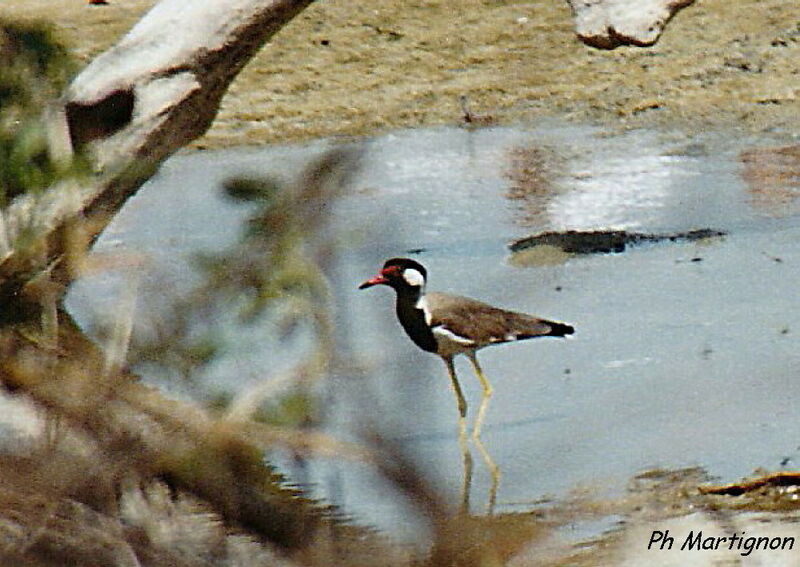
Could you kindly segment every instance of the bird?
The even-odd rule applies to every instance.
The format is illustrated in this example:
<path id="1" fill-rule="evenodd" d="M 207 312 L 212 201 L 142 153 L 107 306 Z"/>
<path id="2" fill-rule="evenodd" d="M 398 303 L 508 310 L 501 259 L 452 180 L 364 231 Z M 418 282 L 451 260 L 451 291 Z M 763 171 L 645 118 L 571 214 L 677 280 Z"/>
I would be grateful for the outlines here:
<path id="1" fill-rule="evenodd" d="M 461 95 L 459 98 L 459 103 L 462 113 L 461 121 L 465 126 L 470 127 L 488 126 L 494 124 L 496 121 L 495 117 L 491 115 L 480 114 L 476 114 L 471 111 L 469 107 L 468 100 L 466 95 Z"/>
<path id="2" fill-rule="evenodd" d="M 478 362 L 476 352 L 487 346 L 540 337 L 564 337 L 574 333 L 574 327 L 568 324 L 544 319 L 523 313 L 502 309 L 471 298 L 439 292 L 426 292 L 427 270 L 422 264 L 410 258 L 391 258 L 386 261 L 378 274 L 359 285 L 359 290 L 378 285 L 387 285 L 396 291 L 396 316 L 409 337 L 420 349 L 436 354 L 444 361 L 456 399 L 461 426 L 465 427 L 467 404 L 455 371 L 454 357 L 462 353 L 469 359 L 482 388 L 483 396 L 472 432 L 473 438 L 478 439 L 492 387 Z"/>

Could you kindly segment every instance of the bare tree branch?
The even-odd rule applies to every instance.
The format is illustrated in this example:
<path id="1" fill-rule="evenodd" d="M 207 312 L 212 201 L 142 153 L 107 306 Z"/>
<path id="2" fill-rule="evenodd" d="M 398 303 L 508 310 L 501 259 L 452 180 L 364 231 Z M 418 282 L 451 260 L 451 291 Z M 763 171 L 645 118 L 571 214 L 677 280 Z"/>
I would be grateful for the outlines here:
<path id="1" fill-rule="evenodd" d="M 167 157 L 206 131 L 217 113 L 222 96 L 241 69 L 272 35 L 310 4 L 312 0 L 224 0 L 190 3 L 179 0 L 164 0 L 155 6 L 119 43 L 98 57 L 74 79 L 59 103 L 48 112 L 52 152 L 66 159 L 79 149 L 91 155 L 95 173 L 87 180 L 63 182 L 39 194 L 22 195 L 13 202 L 0 217 L 0 263 L 2 279 L 32 277 L 53 264 L 64 251 L 58 231 L 79 214 L 89 220 L 90 240 L 100 232 L 124 203 Z M 31 234 L 39 244 L 34 255 L 30 253 Z M 60 283 L 67 283 L 71 274 L 60 274 Z"/>

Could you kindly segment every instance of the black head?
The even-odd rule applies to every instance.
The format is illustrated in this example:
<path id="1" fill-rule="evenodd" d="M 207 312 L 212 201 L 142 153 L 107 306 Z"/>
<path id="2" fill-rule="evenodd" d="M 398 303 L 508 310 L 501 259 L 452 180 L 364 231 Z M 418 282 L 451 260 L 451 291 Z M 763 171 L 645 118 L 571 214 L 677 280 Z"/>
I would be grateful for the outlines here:
<path id="1" fill-rule="evenodd" d="M 358 289 L 363 289 L 377 285 L 387 285 L 397 290 L 413 288 L 423 289 L 427 276 L 427 271 L 420 263 L 408 258 L 393 258 L 386 261 L 379 274 L 361 284 Z"/>

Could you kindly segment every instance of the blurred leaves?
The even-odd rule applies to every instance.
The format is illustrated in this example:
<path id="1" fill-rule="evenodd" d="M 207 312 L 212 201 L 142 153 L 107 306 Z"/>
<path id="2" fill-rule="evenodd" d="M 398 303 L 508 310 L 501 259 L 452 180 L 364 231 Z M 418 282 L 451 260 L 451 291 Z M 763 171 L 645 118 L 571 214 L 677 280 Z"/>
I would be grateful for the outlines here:
<path id="1" fill-rule="evenodd" d="M 32 191 L 41 191 L 65 176 L 82 171 L 86 166 L 79 161 L 66 163 L 52 158 L 49 153 L 46 133 L 41 114 L 57 97 L 75 68 L 65 48 L 54 39 L 51 26 L 41 23 L 20 23 L 0 20 L 0 207 L 6 206 L 15 196 Z"/>
<path id="2" fill-rule="evenodd" d="M 279 374 L 265 367 L 259 386 L 234 397 L 218 392 L 209 395 L 210 405 L 239 419 L 252 419 L 271 424 L 298 426 L 309 424 L 316 409 L 310 389 L 319 378 L 327 373 L 335 356 L 331 298 L 326 272 L 335 254 L 335 243 L 328 226 L 328 213 L 332 202 L 341 192 L 358 166 L 360 152 L 352 148 L 340 148 L 326 152 L 314 160 L 292 181 L 281 183 L 271 178 L 245 177 L 233 178 L 224 183 L 223 189 L 228 197 L 253 209 L 236 244 L 220 252 L 201 254 L 194 259 L 201 276 L 201 283 L 185 297 L 177 298 L 166 293 L 151 337 L 134 343 L 129 361 L 159 367 L 159 374 L 193 380 L 202 369 L 233 346 L 229 342 L 253 332 L 264 333 L 263 347 L 266 351 L 298 336 L 309 337 L 310 352 L 292 368 Z M 220 327 L 232 323 L 244 327 L 232 333 L 217 332 Z"/>
<path id="3" fill-rule="evenodd" d="M 258 422 L 270 425 L 293 428 L 301 428 L 306 427 L 309 417 L 317 414 L 314 398 L 301 391 L 293 391 L 282 395 L 269 403 L 261 406 L 260 410 L 252 417 Z"/>
<path id="4" fill-rule="evenodd" d="M 281 185 L 277 180 L 264 177 L 236 177 L 229 179 L 223 183 L 223 189 L 225 193 L 231 200 L 243 202 L 259 202 L 266 205 L 281 189 Z"/>

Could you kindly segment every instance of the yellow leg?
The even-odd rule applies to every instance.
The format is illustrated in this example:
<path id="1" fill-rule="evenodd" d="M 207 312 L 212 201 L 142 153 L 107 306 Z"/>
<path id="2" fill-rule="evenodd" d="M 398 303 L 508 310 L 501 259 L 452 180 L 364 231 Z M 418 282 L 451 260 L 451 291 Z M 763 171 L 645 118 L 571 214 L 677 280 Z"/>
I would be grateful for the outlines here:
<path id="1" fill-rule="evenodd" d="M 463 483 L 462 488 L 460 513 L 464 515 L 468 515 L 470 511 L 470 498 L 472 485 L 473 469 L 473 459 L 469 447 L 466 432 L 466 426 L 464 418 L 460 418 L 459 445 L 461 451 L 463 471 Z"/>
<path id="2" fill-rule="evenodd" d="M 457 400 L 458 409 L 461 423 L 466 418 L 467 406 L 464 396 L 457 378 L 452 356 L 442 356 L 443 359 L 446 365 L 451 382 L 451 384 Z"/>
<path id="3" fill-rule="evenodd" d="M 473 441 L 485 464 L 489 472 L 490 478 L 490 486 L 487 499 L 487 515 L 493 515 L 496 502 L 497 494 L 501 473 L 500 469 L 484 446 L 479 437 L 474 437 Z"/>
<path id="4" fill-rule="evenodd" d="M 468 446 L 466 428 L 466 419 L 467 405 L 462 391 L 456 375 L 454 364 L 452 356 L 446 357 L 442 357 L 446 365 L 452 388 L 456 397 L 459 415 L 459 445 L 461 452 L 464 477 L 462 489 L 461 514 L 468 514 L 470 506 L 470 498 L 473 470 L 473 461 L 471 453 Z"/>
<path id="5" fill-rule="evenodd" d="M 486 412 L 488 408 L 488 404 L 493 392 L 492 386 L 486 378 L 477 360 L 475 352 L 469 350 L 466 354 L 472 363 L 475 373 L 481 385 L 483 393 L 481 401 L 471 436 L 475 439 L 479 438 Z"/>
<path id="6" fill-rule="evenodd" d="M 480 434 L 490 399 L 493 393 L 493 388 L 485 376 L 477 360 L 476 353 L 472 351 L 466 353 L 472 364 L 476 375 L 482 387 L 482 397 L 473 429 L 472 434 L 473 441 L 489 471 L 491 482 L 488 495 L 487 510 L 488 514 L 492 515 L 494 510 L 499 482 L 501 474 L 500 470 L 487 450 L 480 439 Z"/>

